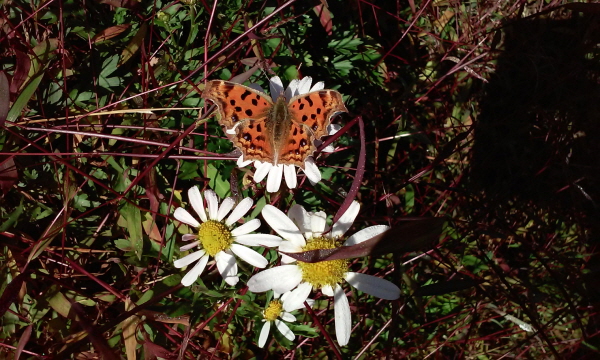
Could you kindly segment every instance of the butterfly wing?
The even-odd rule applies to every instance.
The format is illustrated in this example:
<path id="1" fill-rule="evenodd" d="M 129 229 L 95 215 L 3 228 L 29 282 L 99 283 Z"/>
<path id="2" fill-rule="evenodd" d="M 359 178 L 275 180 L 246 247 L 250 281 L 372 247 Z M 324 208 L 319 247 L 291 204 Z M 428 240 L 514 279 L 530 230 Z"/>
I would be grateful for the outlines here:
<path id="1" fill-rule="evenodd" d="M 293 164 L 304 169 L 304 164 L 307 156 L 311 156 L 316 150 L 315 141 L 328 134 L 326 130 L 332 119 L 336 114 L 343 112 L 347 112 L 340 93 L 334 90 L 329 90 L 325 89 L 299 95 L 291 99 L 288 104 L 288 108 L 292 123 L 290 128 L 288 141 L 282 143 L 282 147 L 279 151 L 279 162 L 285 164 Z"/>
<path id="2" fill-rule="evenodd" d="M 211 101 L 217 106 L 219 115 L 219 122 L 227 135 L 234 145 L 242 151 L 245 160 L 256 160 L 273 162 L 274 153 L 266 131 L 266 122 L 269 111 L 273 106 L 273 100 L 266 94 L 251 88 L 231 82 L 219 80 L 208 81 L 202 97 Z"/>

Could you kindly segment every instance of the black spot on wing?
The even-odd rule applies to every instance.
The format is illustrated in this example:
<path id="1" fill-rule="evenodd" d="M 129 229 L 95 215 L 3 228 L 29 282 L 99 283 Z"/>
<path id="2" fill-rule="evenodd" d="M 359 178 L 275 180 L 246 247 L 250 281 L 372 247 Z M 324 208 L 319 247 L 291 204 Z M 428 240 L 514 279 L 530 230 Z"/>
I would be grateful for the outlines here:
<path id="1" fill-rule="evenodd" d="M 248 90 L 245 90 L 243 94 L 241 95 L 241 99 L 245 101 L 245 100 L 248 96 L 252 94 L 253 93 Z"/>

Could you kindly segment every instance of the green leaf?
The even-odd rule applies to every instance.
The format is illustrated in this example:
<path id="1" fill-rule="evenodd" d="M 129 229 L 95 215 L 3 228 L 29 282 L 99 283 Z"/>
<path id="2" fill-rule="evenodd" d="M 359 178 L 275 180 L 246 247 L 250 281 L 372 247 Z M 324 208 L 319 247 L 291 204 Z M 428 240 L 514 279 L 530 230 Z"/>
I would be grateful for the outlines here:
<path id="1" fill-rule="evenodd" d="M 139 208 L 134 204 L 128 202 L 119 210 L 126 222 L 126 227 L 129 233 L 130 246 L 141 261 L 143 250 L 143 237 L 142 226 L 141 213 Z"/>
<path id="2" fill-rule="evenodd" d="M 266 197 L 263 196 L 257 201 L 255 207 L 250 216 L 251 219 L 253 219 L 257 217 L 260 213 L 266 204 Z"/>
<path id="3" fill-rule="evenodd" d="M 25 107 L 37 89 L 44 75 L 45 74 L 41 73 L 33 78 L 23 90 L 19 95 L 13 104 L 7 116 L 6 121 L 14 122 L 20 115 L 22 111 Z"/>
<path id="4" fill-rule="evenodd" d="M 0 224 L 0 232 L 4 232 L 11 228 L 17 221 L 19 217 L 23 212 L 23 196 L 20 200 L 20 203 L 18 207 L 12 212 L 8 218 L 8 219 L 4 220 L 2 224 Z"/>
<path id="5" fill-rule="evenodd" d="M 230 185 L 229 181 L 225 180 L 223 177 L 223 172 L 219 170 L 211 163 L 206 166 L 207 171 L 205 177 L 210 179 L 209 183 L 209 187 L 214 190 L 221 199 L 227 197 L 230 193 Z"/>

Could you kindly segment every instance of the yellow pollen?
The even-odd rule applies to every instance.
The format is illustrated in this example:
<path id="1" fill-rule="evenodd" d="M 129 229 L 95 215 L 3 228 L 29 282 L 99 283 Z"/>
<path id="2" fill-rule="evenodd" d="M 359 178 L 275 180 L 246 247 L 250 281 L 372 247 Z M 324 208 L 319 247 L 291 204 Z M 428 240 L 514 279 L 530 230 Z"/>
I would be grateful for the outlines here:
<path id="1" fill-rule="evenodd" d="M 270 302 L 263 312 L 263 317 L 268 321 L 273 321 L 277 319 L 282 312 L 283 306 L 281 301 L 277 299 L 275 299 Z"/>
<path id="2" fill-rule="evenodd" d="M 342 282 L 344 275 L 348 270 L 348 261 L 344 259 L 335 260 L 323 261 L 315 263 L 309 263 L 298 261 L 298 265 L 302 272 L 302 281 L 311 284 L 315 288 L 321 288 L 327 285 L 333 286 Z M 336 240 L 334 239 L 323 237 L 316 237 L 307 240 L 307 245 L 303 247 L 303 251 L 307 251 L 321 249 L 331 249 L 336 248 Z"/>
<path id="3" fill-rule="evenodd" d="M 198 230 L 198 237 L 204 250 L 211 256 L 215 256 L 219 252 L 228 249 L 233 242 L 233 237 L 229 229 L 225 224 L 213 220 L 209 220 L 201 224 Z"/>

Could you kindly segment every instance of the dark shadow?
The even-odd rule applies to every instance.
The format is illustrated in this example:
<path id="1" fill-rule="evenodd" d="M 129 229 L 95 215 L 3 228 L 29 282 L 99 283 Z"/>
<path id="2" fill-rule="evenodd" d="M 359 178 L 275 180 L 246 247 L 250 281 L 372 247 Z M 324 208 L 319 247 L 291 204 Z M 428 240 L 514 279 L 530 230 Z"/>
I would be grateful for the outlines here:
<path id="1" fill-rule="evenodd" d="M 600 185 L 600 52 L 597 46 L 600 42 L 600 17 L 562 10 L 566 13 L 563 19 L 547 19 L 540 16 L 512 22 L 503 29 L 504 47 L 497 60 L 497 70 L 486 87 L 485 96 L 481 103 L 481 112 L 476 130 L 473 152 L 471 177 L 474 190 L 484 192 L 489 200 L 534 202 L 542 206 L 548 205 L 555 209 L 581 209 L 594 216 L 598 213 Z"/>

